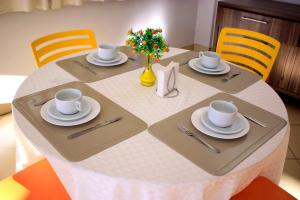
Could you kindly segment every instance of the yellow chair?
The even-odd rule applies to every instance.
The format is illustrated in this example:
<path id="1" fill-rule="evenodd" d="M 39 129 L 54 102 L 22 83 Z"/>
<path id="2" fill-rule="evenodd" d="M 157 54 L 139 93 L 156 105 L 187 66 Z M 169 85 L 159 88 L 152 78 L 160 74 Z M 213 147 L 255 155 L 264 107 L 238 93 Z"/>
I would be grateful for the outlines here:
<path id="1" fill-rule="evenodd" d="M 248 30 L 241 29 L 235 28 L 223 28 L 219 36 L 216 52 L 220 54 L 222 59 L 232 62 L 240 66 L 253 72 L 253 71 L 261 75 L 263 80 L 267 79 L 269 75 L 273 65 L 278 53 L 280 46 L 280 42 L 273 38 L 264 34 Z"/>
<path id="2" fill-rule="evenodd" d="M 3 200 L 71 200 L 71 198 L 64 187 L 59 178 L 50 164 L 47 159 L 43 159 L 9 177 L 1 181 L 0 182 L 0 199 Z"/>
<path id="3" fill-rule="evenodd" d="M 33 53 L 35 57 L 38 67 L 41 67 L 49 62 L 64 56 L 79 52 L 85 50 L 92 49 L 97 47 L 97 42 L 93 31 L 89 30 L 73 30 L 51 34 L 38 39 L 32 42 L 31 46 L 32 46 Z"/>

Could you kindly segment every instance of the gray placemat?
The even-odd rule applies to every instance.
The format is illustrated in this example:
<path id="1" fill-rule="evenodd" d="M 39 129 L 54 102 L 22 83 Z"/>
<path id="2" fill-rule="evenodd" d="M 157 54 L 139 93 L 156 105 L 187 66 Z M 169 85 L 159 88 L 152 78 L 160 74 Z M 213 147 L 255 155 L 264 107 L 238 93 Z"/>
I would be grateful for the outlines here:
<path id="1" fill-rule="evenodd" d="M 256 82 L 262 79 L 260 76 L 256 74 L 230 64 L 229 64 L 231 68 L 229 73 L 228 74 L 220 75 L 209 75 L 198 72 L 192 69 L 187 64 L 185 65 L 184 65 L 179 68 L 179 72 L 183 74 L 201 82 L 207 84 L 220 90 L 229 93 L 237 93 L 245 89 Z M 234 77 L 227 81 L 223 81 L 224 78 L 237 73 L 241 73 L 239 75 Z"/>
<path id="2" fill-rule="evenodd" d="M 200 52 L 190 51 L 186 51 L 186 52 L 173 56 L 166 58 L 161 60 L 160 63 L 161 65 L 166 66 L 172 61 L 179 63 L 180 66 L 183 65 L 187 64 L 189 61 L 190 60 L 194 58 L 198 57 L 199 53 Z"/>
<path id="3" fill-rule="evenodd" d="M 191 161 L 204 170 L 211 174 L 220 176 L 226 174 L 258 148 L 280 131 L 287 123 L 284 119 L 247 102 L 225 93 L 219 93 L 178 113 L 155 124 L 149 127 L 149 132 L 161 141 Z M 249 115 L 266 124 L 268 128 L 264 128 L 250 121 L 250 130 L 247 135 L 241 138 L 229 140 L 217 139 L 206 135 L 194 128 L 191 122 L 191 116 L 194 111 L 200 108 L 208 106 L 212 100 L 220 100 L 233 101 L 238 108 L 240 113 Z M 194 132 L 203 139 L 221 150 L 219 154 L 214 152 L 192 137 L 181 133 L 177 128 L 177 124 L 183 123 L 190 130 Z"/>
<path id="4" fill-rule="evenodd" d="M 62 156 L 71 161 L 80 161 L 100 152 L 124 140 L 141 132 L 147 128 L 147 124 L 140 119 L 113 102 L 98 92 L 81 82 L 73 82 L 65 84 L 56 87 L 41 91 L 14 100 L 13 104 L 21 113 L 48 141 Z M 81 90 L 84 96 L 88 96 L 99 102 L 101 106 L 101 112 L 96 118 L 84 124 L 70 127 L 62 127 L 50 124 L 42 119 L 40 112 L 41 106 L 35 106 L 38 102 L 42 102 L 49 99 L 53 98 L 56 92 L 64 88 L 76 88 Z M 123 117 L 120 121 L 92 130 L 88 133 L 73 139 L 66 138 L 73 133 L 92 127 L 101 122 L 115 118 L 117 117 Z"/>
<path id="5" fill-rule="evenodd" d="M 93 65 L 86 61 L 86 57 L 87 55 L 88 54 L 74 57 L 56 62 L 57 65 L 66 71 L 74 76 L 79 80 L 88 83 L 97 81 L 111 77 L 120 74 L 134 70 L 145 66 L 145 57 L 143 56 L 139 56 L 137 60 L 134 60 L 129 58 L 126 63 L 121 64 L 116 66 L 105 67 Z M 129 57 L 133 56 L 130 52 L 131 50 L 130 48 L 125 46 L 121 46 L 118 50 L 124 53 Z"/>
<path id="6" fill-rule="evenodd" d="M 253 84 L 259 80 L 261 80 L 260 76 L 247 70 L 238 67 L 231 64 L 229 64 L 231 68 L 230 72 L 228 74 L 220 75 L 211 75 L 203 74 L 192 69 L 188 65 L 189 60 L 199 57 L 199 52 L 189 51 L 163 60 L 162 59 L 161 64 L 165 66 L 170 62 L 173 61 L 180 63 L 179 72 L 187 76 L 204 83 L 216 88 L 222 91 L 229 93 L 236 93 L 241 91 Z M 237 73 L 241 73 L 237 76 L 236 76 L 228 81 L 224 82 L 222 79 L 233 74 Z"/>

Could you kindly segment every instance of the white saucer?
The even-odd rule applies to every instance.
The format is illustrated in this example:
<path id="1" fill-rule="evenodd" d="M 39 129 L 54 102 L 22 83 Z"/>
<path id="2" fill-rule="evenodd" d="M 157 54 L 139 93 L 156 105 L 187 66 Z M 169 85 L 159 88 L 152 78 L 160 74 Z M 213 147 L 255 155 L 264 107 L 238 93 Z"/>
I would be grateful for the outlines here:
<path id="1" fill-rule="evenodd" d="M 91 110 L 91 106 L 89 102 L 87 101 L 85 97 L 82 99 L 82 103 L 81 106 L 82 110 L 74 114 L 69 115 L 63 114 L 56 109 L 55 100 L 53 99 L 48 102 L 47 103 L 47 114 L 52 117 L 58 120 L 67 121 L 72 121 L 77 120 L 84 117 L 89 114 Z"/>
<path id="2" fill-rule="evenodd" d="M 100 62 L 96 61 L 92 55 L 93 54 L 88 54 L 86 58 L 87 62 L 88 62 L 94 65 L 99 66 L 106 67 L 110 66 L 114 66 L 119 65 L 125 63 L 128 59 L 127 55 L 121 52 L 118 52 L 121 57 L 121 59 L 120 60 L 115 62 L 109 63 Z"/>
<path id="3" fill-rule="evenodd" d="M 192 113 L 191 120 L 192 123 L 195 128 L 205 134 L 212 137 L 222 139 L 234 139 L 239 138 L 244 136 L 248 133 L 250 129 L 250 125 L 248 121 L 248 120 L 243 117 L 242 120 L 244 123 L 244 129 L 243 129 L 239 132 L 231 134 L 222 134 L 212 131 L 202 124 L 201 119 L 200 119 L 202 114 L 206 111 L 207 111 L 207 107 L 203 107 L 203 108 L 198 109 Z"/>
<path id="4" fill-rule="evenodd" d="M 231 126 L 227 127 L 219 127 L 215 125 L 209 120 L 208 116 L 208 107 L 206 107 L 207 109 L 201 114 L 200 119 L 204 126 L 209 129 L 217 133 L 222 134 L 232 134 L 237 133 L 243 130 L 245 127 L 244 117 L 240 114 L 238 112 L 237 117 L 237 119 L 235 120 Z"/>
<path id="5" fill-rule="evenodd" d="M 208 68 L 201 64 L 201 59 L 203 58 L 196 58 L 191 62 L 193 62 L 195 66 L 202 70 L 212 72 L 217 72 L 225 70 L 226 66 L 220 62 L 220 64 L 215 68 Z"/>
<path id="6" fill-rule="evenodd" d="M 95 51 L 91 53 L 92 60 L 93 58 L 96 62 L 103 63 L 112 63 L 120 61 L 122 58 L 122 56 L 120 52 L 117 52 L 117 54 L 116 58 L 115 58 L 111 60 L 107 60 L 101 59 L 98 55 L 97 51 Z"/>
<path id="7" fill-rule="evenodd" d="M 223 65 L 225 67 L 224 70 L 218 71 L 210 71 L 206 70 L 209 68 L 202 69 L 205 67 L 200 68 L 199 65 L 196 64 L 197 59 L 200 59 L 198 58 L 194 58 L 196 59 L 191 59 L 188 64 L 190 68 L 191 68 L 196 71 L 204 74 L 213 75 L 220 75 L 228 73 L 230 70 L 230 66 L 226 63 L 223 61 L 220 62 L 220 65 Z"/>
<path id="8" fill-rule="evenodd" d="M 60 126 L 74 126 L 86 123 L 97 117 L 101 110 L 101 106 L 100 105 L 97 101 L 92 98 L 85 96 L 84 95 L 84 99 L 91 105 L 91 112 L 87 115 L 77 120 L 69 121 L 64 121 L 56 119 L 52 117 L 47 113 L 47 109 L 50 104 L 51 104 L 51 100 L 47 102 L 47 103 L 43 105 L 40 111 L 41 117 L 46 121 L 52 124 Z"/>

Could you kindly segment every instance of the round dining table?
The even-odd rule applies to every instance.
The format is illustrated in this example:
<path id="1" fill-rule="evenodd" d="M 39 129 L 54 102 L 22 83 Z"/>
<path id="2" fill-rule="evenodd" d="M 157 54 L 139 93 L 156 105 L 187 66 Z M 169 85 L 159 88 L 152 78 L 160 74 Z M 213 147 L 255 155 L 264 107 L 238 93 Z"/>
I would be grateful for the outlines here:
<path id="1" fill-rule="evenodd" d="M 148 200 L 201 200 L 225 200 L 242 190 L 254 179 L 258 176 L 263 176 L 278 184 L 282 173 L 288 145 L 290 127 L 288 123 L 274 136 L 266 142 L 240 163 L 232 170 L 223 176 L 214 176 L 199 167 L 150 134 L 145 130 L 84 160 L 77 162 L 72 162 L 65 159 L 14 106 L 13 108 L 13 116 L 17 131 L 17 164 L 19 169 L 36 160 L 42 156 L 48 159 L 72 199 L 77 200 L 135 200 L 139 199 Z M 139 75 L 143 72 L 142 68 L 117 75 L 98 81 L 86 84 L 109 99 L 143 120 L 149 126 L 212 96 L 223 91 L 179 73 L 178 78 L 178 87 L 180 94 L 175 98 L 162 98 L 157 96 L 155 91 L 156 87 L 144 87 L 139 82 Z M 52 62 L 38 69 L 27 78 L 19 88 L 16 94 L 16 98 L 69 82 L 79 80 Z M 287 111 L 282 101 L 275 91 L 263 80 L 259 80 L 245 89 L 232 95 L 277 115 L 288 121 Z M 169 52 L 164 55 L 162 59 L 183 53 L 188 50 L 171 47 Z M 155 63 L 152 68 L 156 71 L 162 67 Z M 83 55 L 87 51 L 67 57 Z"/>

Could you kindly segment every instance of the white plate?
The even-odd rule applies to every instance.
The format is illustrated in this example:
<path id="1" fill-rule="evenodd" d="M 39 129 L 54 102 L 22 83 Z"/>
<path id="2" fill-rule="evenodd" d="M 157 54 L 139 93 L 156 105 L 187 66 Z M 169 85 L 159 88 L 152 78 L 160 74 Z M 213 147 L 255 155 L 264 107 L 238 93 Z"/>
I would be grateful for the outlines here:
<path id="1" fill-rule="evenodd" d="M 118 53 L 121 55 L 121 59 L 120 60 L 116 62 L 110 63 L 96 62 L 98 61 L 94 60 L 93 56 L 90 54 L 88 54 L 86 58 L 87 62 L 88 62 L 97 66 L 101 66 L 105 67 L 110 66 L 114 66 L 119 65 L 125 63 L 128 59 L 127 55 L 121 52 Z"/>
<path id="2" fill-rule="evenodd" d="M 194 65 L 195 66 L 202 70 L 213 72 L 217 72 L 225 70 L 226 66 L 221 62 L 220 63 L 216 68 L 208 68 L 202 65 L 201 62 L 201 58 L 194 58 L 196 59 L 192 59 L 192 61 Z"/>
<path id="3" fill-rule="evenodd" d="M 86 116 L 77 120 L 71 121 L 64 121 L 58 120 L 50 116 L 47 112 L 47 107 L 48 107 L 50 102 L 48 102 L 42 106 L 41 110 L 40 111 L 41 117 L 46 121 L 52 124 L 60 126 L 74 126 L 86 123 L 97 117 L 101 110 L 101 107 L 99 103 L 95 100 L 89 97 L 85 96 L 84 97 L 86 101 L 88 101 L 91 106 L 91 112 Z"/>
<path id="4" fill-rule="evenodd" d="M 204 126 L 201 122 L 200 118 L 203 113 L 203 112 L 207 110 L 207 107 L 203 107 L 193 112 L 191 117 L 191 121 L 194 127 L 198 130 L 207 135 L 215 138 L 224 139 L 234 139 L 242 137 L 248 133 L 250 128 L 250 124 L 249 124 L 248 120 L 244 119 L 245 127 L 243 130 L 237 133 L 231 134 L 221 134 L 213 131 Z"/>
<path id="5" fill-rule="evenodd" d="M 225 66 L 225 69 L 221 71 L 214 71 L 216 72 L 204 70 L 199 68 L 195 63 L 195 59 L 191 59 L 188 64 L 190 68 L 191 68 L 196 71 L 204 74 L 213 75 L 220 75 L 228 73 L 230 70 L 230 66 L 226 63 L 223 61 L 220 62 L 220 64 Z"/>
<path id="6" fill-rule="evenodd" d="M 58 120 L 67 121 L 72 121 L 77 120 L 86 116 L 90 113 L 91 109 L 91 105 L 90 104 L 86 99 L 87 98 L 83 97 L 81 106 L 82 110 L 74 114 L 67 115 L 61 113 L 56 109 L 55 100 L 53 99 L 48 102 L 47 103 L 47 114 L 54 118 Z"/>
<path id="7" fill-rule="evenodd" d="M 219 127 L 215 125 L 209 120 L 208 115 L 208 108 L 207 106 L 205 111 L 201 113 L 200 119 L 203 125 L 207 128 L 217 133 L 222 134 L 232 134 L 237 133 L 241 131 L 245 128 L 245 121 L 243 120 L 247 120 L 239 113 L 238 112 L 237 117 L 236 119 L 231 126 L 227 127 Z"/>
<path id="8" fill-rule="evenodd" d="M 95 51 L 91 53 L 90 54 L 92 58 L 93 59 L 97 62 L 102 63 L 112 63 L 120 61 L 122 58 L 122 56 L 120 52 L 117 52 L 117 54 L 116 58 L 115 58 L 111 60 L 104 60 L 99 57 L 97 51 Z"/>

